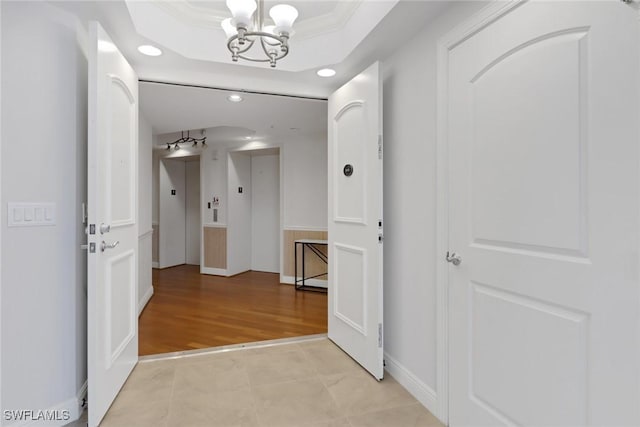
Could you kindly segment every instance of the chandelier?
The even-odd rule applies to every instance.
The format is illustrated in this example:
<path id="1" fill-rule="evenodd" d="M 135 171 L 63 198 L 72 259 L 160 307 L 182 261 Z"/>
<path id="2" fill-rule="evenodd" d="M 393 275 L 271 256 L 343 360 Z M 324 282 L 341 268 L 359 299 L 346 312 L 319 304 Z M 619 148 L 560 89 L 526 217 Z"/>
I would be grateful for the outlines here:
<path id="1" fill-rule="evenodd" d="M 207 147 L 206 140 L 206 136 L 204 136 L 205 132 L 204 130 L 201 131 L 202 135 L 202 138 L 194 138 L 190 136 L 190 133 L 187 129 L 186 136 L 184 131 L 181 131 L 181 137 L 177 139 L 177 140 L 173 142 L 167 143 L 167 150 L 171 150 L 171 146 L 174 145 L 174 150 L 178 150 L 181 148 L 179 144 L 192 143 L 192 147 L 197 147 L 197 143 L 201 143 L 203 148 Z"/>
<path id="2" fill-rule="evenodd" d="M 278 4 L 270 9 L 269 14 L 275 25 L 264 25 L 264 0 L 236 0 L 227 0 L 226 3 L 233 17 L 225 19 L 221 24 L 227 36 L 227 46 L 231 54 L 232 59 L 235 63 L 240 59 L 255 62 L 269 62 L 272 68 L 276 68 L 276 62 L 286 56 L 289 52 L 289 38 L 292 33 L 292 26 L 298 15 L 298 11 L 292 6 L 284 4 Z"/>

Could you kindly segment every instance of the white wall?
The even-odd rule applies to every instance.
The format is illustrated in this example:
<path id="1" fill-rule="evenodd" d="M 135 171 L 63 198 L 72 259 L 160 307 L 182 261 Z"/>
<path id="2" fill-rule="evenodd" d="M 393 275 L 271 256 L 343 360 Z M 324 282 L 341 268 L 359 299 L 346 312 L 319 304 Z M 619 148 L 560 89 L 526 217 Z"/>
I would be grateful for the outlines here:
<path id="1" fill-rule="evenodd" d="M 262 155 L 258 152 L 251 157 L 251 219 L 252 223 L 251 254 L 251 270 L 278 273 L 280 269 L 280 177 L 279 154 L 273 155 Z"/>
<path id="2" fill-rule="evenodd" d="M 284 228 L 295 228 L 327 230 L 328 195 L 327 190 L 328 185 L 327 180 L 327 134 L 321 134 L 312 138 L 301 140 L 293 140 L 285 144 L 282 153 L 284 168 Z"/>
<path id="3" fill-rule="evenodd" d="M 234 275 L 251 269 L 251 158 L 249 154 L 238 152 L 231 152 L 228 156 L 228 200 L 227 243 L 227 275 Z M 239 187 L 242 187 L 242 193 L 239 192 Z"/>
<path id="4" fill-rule="evenodd" d="M 140 312 L 153 294 L 152 279 L 152 198 L 151 192 L 152 188 L 151 182 L 152 176 L 152 154 L 153 138 L 151 126 L 142 114 L 139 114 L 139 122 L 138 189 L 138 220 L 139 228 L 138 251 L 138 304 Z"/>
<path id="5" fill-rule="evenodd" d="M 86 32 L 78 27 L 77 20 L 54 5 L 42 2 L 2 2 L 2 80 L 2 163 L 1 167 L 2 265 L 1 314 L 2 336 L 2 409 L 69 409 L 74 417 L 78 412 L 78 399 L 86 380 L 86 255 L 79 245 L 86 242 L 80 206 L 86 198 L 87 86 Z M 7 202 L 52 202 L 56 204 L 56 226 L 29 228 L 7 228 Z"/>
<path id="6" fill-rule="evenodd" d="M 185 179 L 186 187 L 185 191 L 186 195 L 185 205 L 186 215 L 186 228 L 185 232 L 186 236 L 186 251 L 185 260 L 187 264 L 196 265 L 200 265 L 200 252 L 202 228 L 201 225 L 200 180 L 200 158 L 193 160 L 185 161 Z"/>
<path id="7" fill-rule="evenodd" d="M 403 376 L 406 385 L 434 412 L 437 398 L 447 399 L 438 394 L 436 383 L 437 374 L 436 353 L 436 260 L 444 255 L 436 253 L 436 62 L 437 39 L 483 6 L 484 2 L 456 3 L 449 11 L 434 21 L 425 23 L 425 27 L 394 55 L 383 60 L 384 90 L 384 226 L 385 232 L 384 255 L 384 286 L 385 351 L 388 369 L 398 376 Z"/>
<path id="8" fill-rule="evenodd" d="M 181 160 L 163 159 L 160 164 L 159 172 L 160 178 L 160 192 L 159 231 L 160 238 L 159 243 L 159 268 L 185 264 L 186 243 L 185 232 L 186 219 L 185 210 L 185 162 Z M 175 195 L 170 194 L 175 189 Z"/>

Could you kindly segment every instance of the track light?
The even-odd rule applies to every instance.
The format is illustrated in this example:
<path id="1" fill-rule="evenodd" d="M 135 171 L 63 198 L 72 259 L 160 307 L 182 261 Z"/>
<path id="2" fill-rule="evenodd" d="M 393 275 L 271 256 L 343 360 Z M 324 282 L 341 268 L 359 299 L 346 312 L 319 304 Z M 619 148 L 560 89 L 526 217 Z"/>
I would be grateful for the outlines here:
<path id="1" fill-rule="evenodd" d="M 166 150 L 170 150 L 171 148 L 170 144 L 168 143 L 167 142 L 167 146 Z"/>
<path id="2" fill-rule="evenodd" d="M 181 131 L 181 137 L 175 141 L 167 144 L 168 149 L 170 149 L 170 144 L 174 145 L 175 150 L 181 149 L 179 144 L 188 143 L 192 143 L 192 147 L 197 147 L 197 143 L 202 143 L 203 147 L 206 146 L 206 136 L 204 136 L 205 131 L 203 129 L 202 131 L 203 138 L 196 138 L 190 137 L 190 131 L 186 131 L 188 135 L 184 135 L 185 131 Z"/>

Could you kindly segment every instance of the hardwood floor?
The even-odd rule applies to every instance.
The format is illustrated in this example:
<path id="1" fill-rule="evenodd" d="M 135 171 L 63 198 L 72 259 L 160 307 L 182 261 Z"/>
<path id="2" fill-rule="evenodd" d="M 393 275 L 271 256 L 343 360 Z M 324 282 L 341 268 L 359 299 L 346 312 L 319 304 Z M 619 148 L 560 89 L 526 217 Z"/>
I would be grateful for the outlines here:
<path id="1" fill-rule="evenodd" d="M 185 265 L 162 270 L 153 270 L 154 294 L 139 319 L 139 355 L 145 355 L 204 348 L 225 345 L 322 333 L 327 333 L 327 295 L 322 293 L 295 291 L 294 286 L 279 284 L 279 274 L 256 272 L 248 272 L 229 278 L 214 276 L 200 275 L 198 266 Z"/>

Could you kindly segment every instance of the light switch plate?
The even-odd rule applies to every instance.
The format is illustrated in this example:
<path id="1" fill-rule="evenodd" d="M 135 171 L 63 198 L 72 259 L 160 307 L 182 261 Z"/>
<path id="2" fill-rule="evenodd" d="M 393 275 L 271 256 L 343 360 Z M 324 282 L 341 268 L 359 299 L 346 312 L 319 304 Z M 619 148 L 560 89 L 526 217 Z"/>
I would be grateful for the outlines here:
<path id="1" fill-rule="evenodd" d="M 8 227 L 20 227 L 43 226 L 52 226 L 56 224 L 55 203 L 50 203 L 46 202 L 40 203 L 19 203 L 9 202 L 7 211 Z"/>

